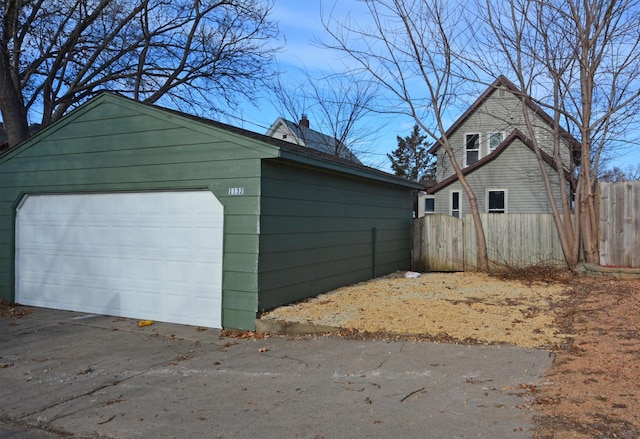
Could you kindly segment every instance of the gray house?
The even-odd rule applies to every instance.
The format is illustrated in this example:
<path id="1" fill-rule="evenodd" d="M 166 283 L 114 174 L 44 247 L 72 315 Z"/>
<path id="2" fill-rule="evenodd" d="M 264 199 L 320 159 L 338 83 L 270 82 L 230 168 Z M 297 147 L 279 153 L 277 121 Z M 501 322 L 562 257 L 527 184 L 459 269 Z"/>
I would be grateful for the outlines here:
<path id="1" fill-rule="evenodd" d="M 544 165 L 551 177 L 553 190 L 556 201 L 560 199 L 560 190 L 553 153 L 553 120 L 538 106 L 529 99 L 524 99 L 516 86 L 501 75 L 446 132 L 448 138 L 454 149 L 456 159 L 476 196 L 480 213 L 552 213 L 548 199 L 533 142 L 528 138 L 523 108 L 527 110 L 533 122 Z M 466 194 L 451 165 L 451 161 L 442 147 L 437 143 L 428 151 L 437 156 L 437 168 L 436 183 L 419 196 L 419 217 L 428 214 L 446 214 L 459 217 L 471 213 Z M 561 151 L 563 164 L 569 167 L 574 156 L 572 150 L 578 142 L 561 129 L 566 146 Z M 569 175 L 569 169 L 564 169 L 565 175 Z"/>
<path id="2" fill-rule="evenodd" d="M 0 297 L 26 305 L 215 327 L 254 329 L 257 312 L 383 274 L 409 268 L 413 195 L 417 184 L 351 162 L 267 136 L 103 93 L 0 157 Z"/>

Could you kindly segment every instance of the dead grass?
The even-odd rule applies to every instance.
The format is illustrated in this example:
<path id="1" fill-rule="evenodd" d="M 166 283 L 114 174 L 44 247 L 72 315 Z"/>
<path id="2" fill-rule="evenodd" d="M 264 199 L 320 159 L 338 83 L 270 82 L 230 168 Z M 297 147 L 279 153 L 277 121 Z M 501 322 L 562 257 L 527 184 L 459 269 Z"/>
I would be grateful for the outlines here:
<path id="1" fill-rule="evenodd" d="M 556 358 L 546 377 L 553 383 L 535 399 L 538 410 L 536 438 L 640 438 L 640 280 L 616 280 L 604 278 L 575 278 L 569 298 L 556 305 L 557 325 L 570 335 L 566 343 L 555 350 Z"/>

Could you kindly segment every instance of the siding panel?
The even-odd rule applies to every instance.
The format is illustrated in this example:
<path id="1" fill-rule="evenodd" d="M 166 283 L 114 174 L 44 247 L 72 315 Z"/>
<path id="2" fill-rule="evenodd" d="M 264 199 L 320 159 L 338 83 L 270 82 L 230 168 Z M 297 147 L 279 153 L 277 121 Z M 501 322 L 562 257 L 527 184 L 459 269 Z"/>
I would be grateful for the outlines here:
<path id="1" fill-rule="evenodd" d="M 480 158 L 489 155 L 488 142 L 488 133 L 493 132 L 504 132 L 505 139 L 514 129 L 518 129 L 529 137 L 523 113 L 523 107 L 519 98 L 508 91 L 503 97 L 495 91 L 485 102 L 481 104 L 459 129 L 452 133 L 449 140 L 459 166 L 464 167 L 465 143 L 465 134 L 480 133 Z M 536 137 L 542 150 L 553 156 L 553 135 L 548 125 L 544 122 L 527 107 L 528 115 L 535 125 Z M 454 174 L 450 161 L 441 148 L 442 151 L 438 151 L 438 158 L 437 181 L 441 181 Z M 569 166 L 570 158 L 568 149 L 564 148 L 561 152 L 565 166 Z"/>
<path id="2" fill-rule="evenodd" d="M 497 158 L 466 176 L 468 182 L 473 189 L 477 199 L 479 209 L 481 213 L 487 213 L 487 190 L 494 189 L 505 189 L 507 193 L 507 203 L 508 213 L 552 213 L 537 160 L 533 152 L 517 140 Z M 451 191 L 460 191 L 461 215 L 471 214 L 467 196 L 460 183 L 457 181 L 435 193 L 437 213 L 450 214 L 449 199 Z M 554 196 L 561 211 L 560 198 L 560 191 L 556 173 L 546 163 L 545 166 L 553 184 Z"/>
<path id="3" fill-rule="evenodd" d="M 262 170 L 263 181 L 261 207 L 259 276 L 261 309 L 266 309 L 328 291 L 334 288 L 403 269 L 408 269 L 410 265 L 413 198 L 410 190 L 312 170 L 280 162 L 264 162 Z"/>

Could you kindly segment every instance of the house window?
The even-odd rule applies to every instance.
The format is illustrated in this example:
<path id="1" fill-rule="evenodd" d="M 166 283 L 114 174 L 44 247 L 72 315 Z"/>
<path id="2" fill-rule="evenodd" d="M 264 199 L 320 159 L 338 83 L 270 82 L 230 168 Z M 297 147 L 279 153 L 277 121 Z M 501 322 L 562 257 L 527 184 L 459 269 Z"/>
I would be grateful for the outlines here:
<path id="1" fill-rule="evenodd" d="M 429 196 L 424 198 L 424 211 L 425 215 L 434 214 L 435 212 L 435 197 L 433 196 Z"/>
<path id="2" fill-rule="evenodd" d="M 506 190 L 487 190 L 487 213 L 507 213 L 507 199 Z"/>
<path id="3" fill-rule="evenodd" d="M 479 160 L 480 146 L 480 134 L 476 133 L 472 134 L 467 134 L 465 137 L 465 166 L 471 165 Z"/>
<path id="4" fill-rule="evenodd" d="M 457 218 L 460 218 L 460 192 L 458 191 L 453 191 L 449 194 L 451 194 L 450 199 L 450 209 L 451 215 Z"/>
<path id="5" fill-rule="evenodd" d="M 502 132 L 490 132 L 488 136 L 488 149 L 489 153 L 492 153 L 500 144 L 504 140 L 504 136 Z"/>

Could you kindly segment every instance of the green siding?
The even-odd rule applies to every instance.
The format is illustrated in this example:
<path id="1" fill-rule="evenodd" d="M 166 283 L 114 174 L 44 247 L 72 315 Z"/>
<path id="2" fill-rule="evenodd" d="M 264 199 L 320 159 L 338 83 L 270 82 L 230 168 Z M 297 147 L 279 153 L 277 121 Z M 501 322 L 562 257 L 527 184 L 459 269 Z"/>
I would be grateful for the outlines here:
<path id="1" fill-rule="evenodd" d="M 0 157 L 0 297 L 14 300 L 14 222 L 16 206 L 25 194 L 196 189 L 210 190 L 224 206 L 223 327 L 254 330 L 256 312 L 378 275 L 409 267 L 413 197 L 412 190 L 419 186 L 385 174 L 345 164 L 301 151 L 281 147 L 234 129 L 226 129 L 116 96 L 103 94 L 74 111 L 58 122 Z M 244 188 L 243 195 L 229 196 L 229 188 Z M 373 229 L 377 240 L 373 255 Z"/>
<path id="2" fill-rule="evenodd" d="M 259 242 L 256 238 L 255 234 L 235 234 L 225 233 L 225 238 L 224 249 L 225 253 L 231 252 L 233 249 L 242 248 L 245 254 L 258 254 L 259 246 Z"/>
<path id="3" fill-rule="evenodd" d="M 89 103 L 51 127 L 0 158 L 0 297 L 14 300 L 14 208 L 24 193 L 108 191 L 137 191 L 163 189 L 210 189 L 225 207 L 225 227 L 223 289 L 223 326 L 248 329 L 253 325 L 257 308 L 258 237 L 261 158 L 277 156 L 277 149 L 236 134 L 119 98 L 106 95 Z M 229 187 L 244 187 L 244 196 L 228 196 Z"/>
<path id="4" fill-rule="evenodd" d="M 227 290 L 225 308 L 227 309 L 252 311 L 254 314 L 252 320 L 255 318 L 255 314 L 258 310 L 258 298 L 257 300 L 258 294 L 256 293 L 251 293 L 243 291 Z M 252 321 L 248 323 L 252 324 Z"/>
<path id="5" fill-rule="evenodd" d="M 412 212 L 413 201 L 411 189 L 333 173 L 325 172 L 280 161 L 264 160 L 262 169 L 259 275 L 260 309 L 269 309 L 282 304 L 312 296 L 339 287 L 398 270 L 409 269 L 410 263 Z M 374 228 L 376 244 L 375 257 L 373 250 Z"/>
<path id="6" fill-rule="evenodd" d="M 246 310 L 223 307 L 222 318 L 223 322 L 232 322 L 230 323 L 225 323 L 225 327 L 230 328 L 252 331 L 255 330 L 255 326 L 256 312 Z"/>

